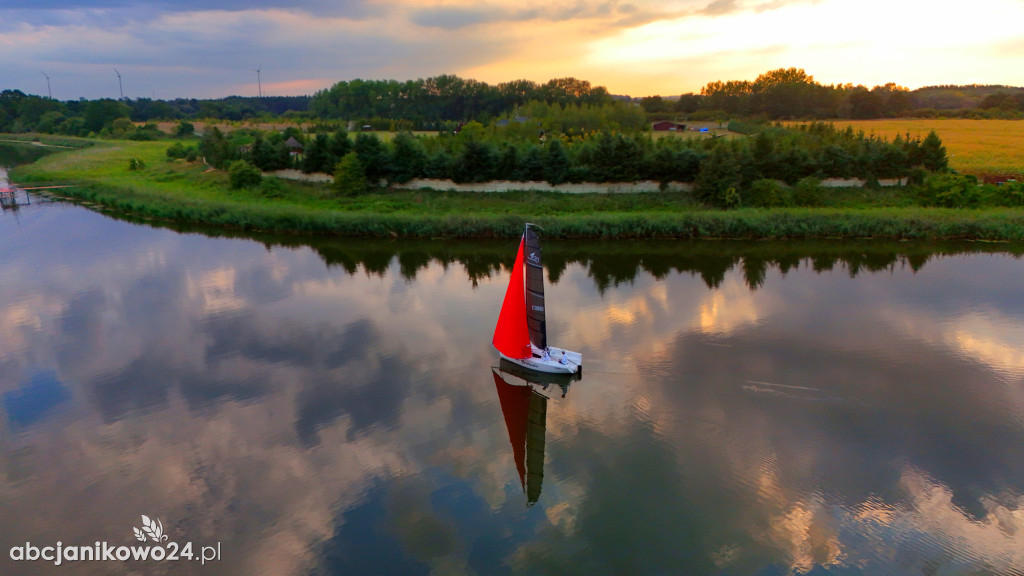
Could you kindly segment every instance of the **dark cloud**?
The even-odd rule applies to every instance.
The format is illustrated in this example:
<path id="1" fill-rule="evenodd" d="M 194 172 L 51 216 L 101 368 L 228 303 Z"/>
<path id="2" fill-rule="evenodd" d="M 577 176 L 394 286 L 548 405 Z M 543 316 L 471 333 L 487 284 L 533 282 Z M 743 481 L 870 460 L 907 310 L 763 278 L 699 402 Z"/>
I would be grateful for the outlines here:
<path id="1" fill-rule="evenodd" d="M 361 503 L 344 511 L 337 523 L 338 528 L 331 540 L 323 544 L 322 557 L 323 566 L 315 574 L 402 574 L 416 576 L 426 576 L 431 573 L 430 566 L 405 551 L 401 541 L 381 519 L 386 518 L 389 510 L 387 506 L 388 484 L 380 482 L 368 487 L 366 496 Z"/>
<path id="2" fill-rule="evenodd" d="M 706 6 L 701 12 L 701 13 L 714 16 L 727 14 L 735 11 L 738 9 L 735 0 L 716 0 Z"/>
<path id="3" fill-rule="evenodd" d="M 412 14 L 411 21 L 420 26 L 453 30 L 475 25 L 489 23 L 508 19 L 508 14 L 498 10 L 479 7 L 466 8 L 454 7 L 439 7 L 421 10 Z"/>
<path id="4" fill-rule="evenodd" d="M 594 5 L 582 2 L 566 7 L 551 8 L 547 10 L 539 9 L 506 10 L 494 7 L 445 7 L 427 8 L 416 11 L 410 16 L 410 21 L 421 26 L 451 30 L 455 30 L 476 25 L 500 22 L 522 22 L 532 20 L 540 20 L 550 22 L 559 22 L 581 19 L 608 19 L 612 26 L 631 26 L 638 22 L 651 21 L 665 14 L 642 10 L 632 4 L 619 5 L 613 2 L 607 2 Z"/>
<path id="5" fill-rule="evenodd" d="M 232 11 L 271 9 L 293 10 L 321 14 L 358 16 L 362 17 L 378 12 L 364 0 L 335 2 L 324 0 L 214 0 L 210 1 L 196 0 L 160 0 L 145 2 L 137 0 L 6 0 L 0 10 L 22 10 L 35 11 L 48 10 L 79 11 L 84 10 L 93 11 L 135 9 L 159 12 Z"/>
<path id="6" fill-rule="evenodd" d="M 116 421 L 135 411 L 146 412 L 166 408 L 169 398 L 169 392 L 179 379 L 180 369 L 163 355 L 158 353 L 149 353 L 133 360 L 127 365 L 86 385 L 98 411 L 106 422 Z"/>
<path id="7" fill-rule="evenodd" d="M 318 431 L 327 427 L 343 416 L 351 417 L 351 427 L 348 431 L 349 441 L 376 425 L 390 430 L 396 427 L 415 378 L 416 370 L 397 355 L 371 355 L 362 360 L 374 367 L 364 376 L 355 375 L 360 366 L 350 366 L 348 371 L 340 371 L 337 376 L 326 375 L 317 383 L 304 389 L 297 399 L 298 406 L 296 428 L 299 437 L 306 445 L 319 443 Z"/>
<path id="8" fill-rule="evenodd" d="M 383 346 L 380 332 L 367 320 L 353 322 L 340 331 L 324 326 L 307 327 L 280 321 L 272 331 L 258 324 L 253 314 L 215 317 L 206 323 L 206 333 L 210 341 L 206 354 L 207 364 L 214 367 L 227 358 L 239 357 L 263 363 L 289 366 L 303 370 L 308 380 L 302 383 L 296 425 L 299 437 L 308 445 L 318 442 L 317 432 L 346 414 L 352 418 L 351 435 L 376 425 L 395 426 L 409 392 L 415 371 L 395 354 L 379 354 Z M 190 388 L 204 398 L 207 393 L 219 397 L 230 388 L 219 384 L 200 381 Z"/>

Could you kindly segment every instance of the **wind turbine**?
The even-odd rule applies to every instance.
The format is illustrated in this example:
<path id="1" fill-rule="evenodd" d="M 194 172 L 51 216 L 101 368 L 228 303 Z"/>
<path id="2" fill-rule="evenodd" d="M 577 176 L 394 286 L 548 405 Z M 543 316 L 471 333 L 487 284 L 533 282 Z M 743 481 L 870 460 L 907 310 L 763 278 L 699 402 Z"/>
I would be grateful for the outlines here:
<path id="1" fill-rule="evenodd" d="M 115 72 L 117 76 L 119 82 L 120 98 L 122 100 L 124 100 L 122 81 L 122 77 L 118 70 L 115 67 Z"/>
<path id="2" fill-rule="evenodd" d="M 44 72 L 46 71 L 41 71 L 43 75 L 46 79 L 48 88 L 48 95 L 49 99 L 52 99 L 52 92 L 50 82 L 50 77 Z"/>
<path id="3" fill-rule="evenodd" d="M 261 80 L 261 64 L 257 69 L 253 70 L 257 72 L 258 84 L 258 93 L 259 97 L 262 97 Z"/>

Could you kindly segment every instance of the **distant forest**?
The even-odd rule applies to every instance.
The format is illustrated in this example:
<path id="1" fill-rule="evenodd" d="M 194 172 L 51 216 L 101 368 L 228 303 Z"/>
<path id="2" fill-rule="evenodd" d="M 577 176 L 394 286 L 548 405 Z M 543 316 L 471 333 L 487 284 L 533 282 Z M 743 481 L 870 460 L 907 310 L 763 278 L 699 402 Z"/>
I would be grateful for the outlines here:
<path id="1" fill-rule="evenodd" d="M 699 94 L 686 94 L 670 105 L 673 111 L 689 113 L 709 112 L 742 117 L 759 116 L 773 120 L 788 119 L 872 119 L 876 118 L 953 116 L 981 118 L 986 117 L 1018 118 L 1024 110 L 1024 88 L 1001 86 L 933 86 L 913 90 L 891 83 L 871 88 L 853 84 L 824 85 L 817 82 L 802 69 L 790 68 L 771 71 L 760 75 L 753 81 L 718 81 L 707 84 Z M 651 97 L 640 100 L 648 113 L 669 105 L 663 98 Z"/>
<path id="2" fill-rule="evenodd" d="M 813 120 L 913 117 L 1024 118 L 1024 88 L 1004 86 L 932 86 L 913 90 L 891 83 L 870 88 L 853 84 L 822 85 L 800 68 L 769 70 L 754 80 L 710 81 L 699 93 L 635 98 L 610 94 L 607 89 L 576 78 L 554 79 L 542 84 L 523 79 L 494 85 L 450 75 L 413 80 L 345 80 L 309 96 L 156 100 L 145 98 L 60 101 L 12 90 L 0 91 L 0 133 L 37 132 L 79 136 L 115 134 L 119 118 L 134 123 L 207 120 L 226 121 L 291 119 L 311 123 L 347 123 L 382 130 L 440 130 L 453 123 L 514 121 L 538 106 L 610 111 L 623 118 L 639 111 L 642 123 L 660 120 L 719 120 L 742 118 Z M 618 129 L 633 129 L 636 122 L 633 118 L 619 122 Z M 145 137 L 145 131 L 135 133 L 135 137 Z"/>

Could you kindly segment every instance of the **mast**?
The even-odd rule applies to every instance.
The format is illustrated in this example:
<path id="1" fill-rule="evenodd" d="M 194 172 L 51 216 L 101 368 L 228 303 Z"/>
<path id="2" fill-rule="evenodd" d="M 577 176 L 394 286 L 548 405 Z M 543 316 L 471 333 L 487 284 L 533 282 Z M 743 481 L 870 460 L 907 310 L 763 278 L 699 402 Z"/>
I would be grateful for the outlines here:
<path id="1" fill-rule="evenodd" d="M 530 340 L 533 346 L 542 350 L 547 347 L 546 338 L 546 323 L 543 272 L 539 239 L 528 223 L 524 232 L 526 273 L 526 306 L 527 322 Z"/>

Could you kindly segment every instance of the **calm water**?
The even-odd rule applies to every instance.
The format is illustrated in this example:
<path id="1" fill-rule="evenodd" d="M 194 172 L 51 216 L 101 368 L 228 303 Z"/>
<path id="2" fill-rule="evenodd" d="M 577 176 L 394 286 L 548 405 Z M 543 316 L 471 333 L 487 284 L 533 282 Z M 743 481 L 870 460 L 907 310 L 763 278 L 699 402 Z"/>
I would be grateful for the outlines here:
<path id="1" fill-rule="evenodd" d="M 1024 264 L 1009 246 L 988 245 L 546 242 L 550 341 L 584 353 L 583 380 L 531 384 L 497 367 L 489 342 L 516 249 L 514 241 L 467 243 L 333 240 L 307 245 L 294 238 L 219 238 L 122 222 L 66 204 L 36 204 L 0 217 L 0 574 L 639 574 L 1023 574 L 1024 539 Z M 221 558 L 210 562 L 96 561 L 61 565 L 10 559 L 12 546 L 136 546 L 143 515 L 159 521 L 171 543 L 220 547 Z"/>

